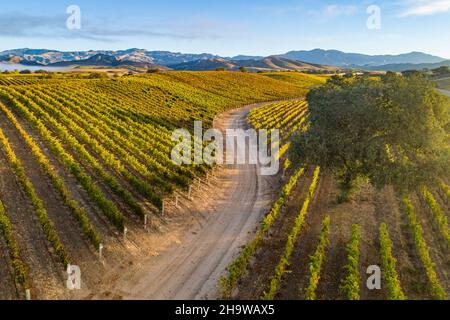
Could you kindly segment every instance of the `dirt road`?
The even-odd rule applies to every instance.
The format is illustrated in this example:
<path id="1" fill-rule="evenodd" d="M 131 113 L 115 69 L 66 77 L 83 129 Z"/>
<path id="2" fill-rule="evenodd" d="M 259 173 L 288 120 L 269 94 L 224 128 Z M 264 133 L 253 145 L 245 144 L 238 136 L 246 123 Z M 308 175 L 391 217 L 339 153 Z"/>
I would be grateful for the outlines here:
<path id="1" fill-rule="evenodd" d="M 450 96 L 450 91 L 442 89 L 436 89 L 436 90 L 444 95 L 448 96 L 449 98 Z"/>
<path id="2" fill-rule="evenodd" d="M 125 299 L 214 299 L 218 296 L 217 284 L 220 276 L 224 274 L 226 267 L 239 252 L 241 246 L 246 243 L 270 204 L 273 197 L 277 192 L 276 178 L 259 176 L 257 165 L 235 165 L 223 167 L 214 182 L 216 187 L 206 191 L 212 206 L 206 213 L 201 207 L 202 201 L 194 198 L 191 213 L 201 211 L 202 218 L 179 237 L 179 243 L 171 246 L 156 256 L 127 268 L 121 274 L 117 274 L 110 288 L 105 288 L 109 294 Z M 218 129 L 235 128 L 241 128 L 246 126 L 246 117 L 250 109 L 259 105 L 255 105 L 226 113 L 216 120 L 215 125 Z"/>

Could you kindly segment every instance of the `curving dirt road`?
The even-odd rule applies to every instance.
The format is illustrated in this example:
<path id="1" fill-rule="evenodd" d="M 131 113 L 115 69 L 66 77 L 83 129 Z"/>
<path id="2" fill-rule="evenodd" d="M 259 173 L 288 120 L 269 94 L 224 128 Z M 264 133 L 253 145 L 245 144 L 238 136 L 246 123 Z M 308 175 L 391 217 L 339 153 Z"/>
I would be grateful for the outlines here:
<path id="1" fill-rule="evenodd" d="M 215 299 L 218 295 L 217 284 L 220 276 L 224 274 L 226 267 L 239 252 L 240 248 L 247 242 L 269 206 L 277 187 L 276 177 L 266 177 L 258 175 L 258 165 L 236 165 L 223 167 L 219 175 L 215 177 L 215 186 L 206 192 L 212 203 L 212 209 L 202 215 L 203 219 L 184 232 L 178 244 L 170 246 L 156 257 L 151 257 L 146 261 L 130 267 L 117 276 L 114 282 L 108 290 L 123 299 Z M 215 121 L 215 126 L 220 129 L 233 128 L 242 128 L 246 126 L 246 117 L 250 109 L 262 105 L 256 104 L 242 109 L 227 112 Z M 200 205 L 201 200 L 193 199 L 193 206 L 187 214 L 195 212 L 195 206 Z"/>
<path id="2" fill-rule="evenodd" d="M 450 97 L 450 91 L 442 89 L 435 89 L 442 94 L 447 96 Z"/>

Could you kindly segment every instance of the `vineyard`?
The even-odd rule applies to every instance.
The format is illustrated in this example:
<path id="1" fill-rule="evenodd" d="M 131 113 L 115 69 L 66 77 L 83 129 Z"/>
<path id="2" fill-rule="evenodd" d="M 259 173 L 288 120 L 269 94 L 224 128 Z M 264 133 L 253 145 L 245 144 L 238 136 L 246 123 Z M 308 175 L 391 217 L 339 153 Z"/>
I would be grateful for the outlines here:
<path id="1" fill-rule="evenodd" d="M 24 85 L 31 84 L 35 82 L 35 80 L 31 78 L 19 77 L 12 77 L 0 76 L 0 85 Z"/>
<path id="2" fill-rule="evenodd" d="M 221 279 L 222 297 L 236 299 L 296 299 L 315 300 L 334 299 L 345 300 L 378 299 L 400 300 L 407 299 L 447 299 L 450 292 L 450 282 L 448 228 L 448 219 L 450 215 L 449 185 L 444 181 L 431 190 L 423 190 L 404 198 L 396 193 L 391 186 L 377 191 L 365 182 L 360 182 L 358 186 L 360 191 L 350 203 L 337 203 L 338 184 L 331 174 L 314 167 L 298 168 L 285 157 L 291 145 L 290 140 L 292 133 L 308 129 L 308 108 L 306 102 L 295 100 L 271 104 L 251 111 L 247 121 L 255 128 L 279 128 L 281 132 L 280 156 L 284 164 L 284 172 L 281 178 L 285 185 L 275 203 L 261 224 L 254 239 L 248 243 L 228 268 L 227 274 Z M 370 290 L 366 284 L 372 265 L 381 268 L 381 289 Z"/>
<path id="3" fill-rule="evenodd" d="M 192 132 L 195 120 L 202 120 L 204 128 L 213 126 L 221 114 L 255 103 L 243 117 L 255 129 L 280 129 L 278 158 L 281 162 L 280 174 L 272 178 L 271 200 L 255 232 L 240 250 L 225 263 L 231 262 L 219 282 L 220 296 L 227 299 L 298 299 L 313 300 L 336 299 L 352 300 L 369 299 L 448 299 L 450 292 L 450 233 L 448 221 L 450 217 L 450 185 L 446 176 L 433 188 L 423 189 L 406 197 L 395 192 L 392 186 L 377 190 L 364 181 L 357 182 L 359 191 L 349 203 L 338 203 L 339 185 L 334 176 L 319 166 L 299 167 L 289 156 L 295 134 L 308 130 L 310 111 L 304 96 L 311 87 L 324 83 L 326 77 L 290 72 L 255 74 L 224 72 L 169 72 L 98 79 L 59 75 L 53 78 L 39 78 L 35 76 L 0 76 L 0 299 L 25 299 L 28 292 L 33 299 L 72 298 L 65 288 L 66 266 L 77 265 L 83 270 L 83 292 L 76 297 L 92 298 L 105 271 L 116 268 L 116 274 L 147 257 L 156 255 L 155 248 L 172 222 L 180 214 L 179 199 L 201 204 L 207 198 L 201 189 L 202 180 L 211 186 L 210 177 L 215 169 L 205 165 L 177 166 L 171 159 L 173 129 L 184 128 Z M 375 265 L 381 269 L 381 289 L 369 289 L 366 282 Z M 104 297 L 120 298 L 107 291 Z"/>
<path id="4" fill-rule="evenodd" d="M 318 80 L 305 75 L 302 84 L 294 84 L 262 75 L 243 74 L 227 72 L 173 72 L 149 75 L 127 76 L 110 79 L 79 79 L 61 76 L 54 79 L 42 79 L 30 77 L 0 76 L 0 260 L 0 298 L 24 300 L 27 289 L 33 298 L 58 298 L 67 296 L 65 289 L 65 268 L 70 264 L 77 264 L 83 271 L 84 288 L 91 288 L 107 267 L 125 261 L 151 247 L 146 238 L 153 232 L 158 232 L 165 220 L 164 212 L 171 209 L 175 195 L 188 192 L 193 183 L 204 176 L 210 168 L 204 166 L 188 167 L 176 166 L 169 157 L 174 143 L 171 139 L 172 130 L 180 128 L 193 129 L 193 120 L 202 120 L 205 127 L 212 125 L 216 116 L 223 111 L 256 102 L 281 100 L 303 96 Z M 271 125 L 283 127 L 283 145 L 296 128 L 289 120 L 281 121 L 270 110 L 266 110 Z M 288 119 L 303 121 L 306 112 L 305 103 L 286 102 L 279 106 L 293 106 Z M 255 121 L 261 119 L 255 114 Z"/>

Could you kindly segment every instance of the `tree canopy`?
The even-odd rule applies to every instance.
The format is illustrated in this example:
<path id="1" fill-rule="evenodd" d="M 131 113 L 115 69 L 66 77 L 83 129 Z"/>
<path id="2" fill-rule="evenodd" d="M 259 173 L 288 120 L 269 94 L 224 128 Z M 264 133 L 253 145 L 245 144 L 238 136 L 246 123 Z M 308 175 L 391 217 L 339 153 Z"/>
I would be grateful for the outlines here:
<path id="1" fill-rule="evenodd" d="M 356 179 L 365 177 L 375 186 L 379 188 L 392 183 L 398 191 L 405 192 L 415 190 L 424 185 L 434 185 L 441 177 L 448 177 L 450 172 L 449 121 L 450 117 L 448 100 L 436 92 L 432 83 L 420 77 L 409 76 L 405 77 L 394 74 L 389 74 L 378 79 L 363 77 L 346 78 L 334 76 L 324 85 L 310 91 L 307 97 L 310 111 L 310 123 L 308 129 L 298 134 L 294 139 L 292 151 L 293 158 L 303 163 L 317 164 L 333 172 L 339 177 L 343 191 L 351 189 Z"/>
<path id="2" fill-rule="evenodd" d="M 446 75 L 450 74 L 450 67 L 448 66 L 442 66 L 432 70 L 433 75 L 437 76 Z"/>

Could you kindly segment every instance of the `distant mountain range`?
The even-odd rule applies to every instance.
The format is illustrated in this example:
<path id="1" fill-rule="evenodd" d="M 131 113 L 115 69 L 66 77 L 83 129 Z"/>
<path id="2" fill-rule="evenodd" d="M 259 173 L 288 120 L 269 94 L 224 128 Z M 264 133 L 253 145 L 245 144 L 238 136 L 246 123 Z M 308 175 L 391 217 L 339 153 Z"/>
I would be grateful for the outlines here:
<path id="1" fill-rule="evenodd" d="M 60 67 L 83 66 L 115 67 L 129 66 L 141 68 L 145 68 L 152 69 L 156 68 L 163 69 L 168 69 L 168 68 L 155 64 L 149 60 L 145 59 L 146 58 L 127 60 L 131 57 L 120 57 L 120 58 L 105 54 L 99 53 L 89 58 L 81 60 L 66 61 L 62 61 L 49 64 L 49 66 Z"/>
<path id="2" fill-rule="evenodd" d="M 400 72 L 407 70 L 422 70 L 426 69 L 430 70 L 441 67 L 442 66 L 446 66 L 450 67 L 450 60 L 446 60 L 441 62 L 435 63 L 423 63 L 417 64 L 407 63 L 391 64 L 380 66 L 376 66 L 366 68 L 369 70 L 387 71 Z"/>
<path id="3" fill-rule="evenodd" d="M 419 52 L 396 55 L 368 55 L 353 53 L 346 53 L 341 51 L 316 49 L 308 51 L 291 51 L 287 53 L 268 57 L 239 55 L 234 57 L 222 57 L 208 53 L 198 54 L 188 54 L 163 51 L 149 51 L 141 49 L 133 49 L 114 51 L 81 51 L 65 52 L 43 49 L 29 49 L 25 48 L 0 52 L 0 62 L 15 63 L 37 66 L 99 66 L 110 67 L 129 66 L 145 68 L 156 68 L 182 70 L 211 70 L 219 68 L 224 68 L 234 70 L 240 67 L 246 67 L 252 70 L 335 70 L 332 66 L 342 68 L 354 68 L 370 70 L 382 70 L 401 71 L 407 69 L 420 69 L 424 66 L 445 63 L 446 59 L 439 57 Z"/>
<path id="4" fill-rule="evenodd" d="M 107 51 L 99 50 L 64 52 L 52 50 L 40 49 L 29 49 L 25 48 L 0 52 L 0 61 L 9 61 L 12 59 L 16 61 L 20 60 L 20 63 L 35 63 L 35 65 L 53 65 L 57 63 L 63 63 L 63 65 L 69 65 L 70 62 L 75 63 L 83 60 L 87 60 L 97 56 L 104 60 L 105 56 L 113 57 L 120 61 L 143 63 L 165 66 L 169 65 L 198 60 L 216 58 L 221 57 L 210 54 L 190 54 L 176 53 L 165 51 L 148 51 L 141 49 L 133 49 L 114 51 Z"/>
<path id="5" fill-rule="evenodd" d="M 260 71 L 281 71 L 285 70 L 294 71 L 317 71 L 321 70 L 330 71 L 335 71 L 339 69 L 335 67 L 315 64 L 311 64 L 300 61 L 287 59 L 277 56 L 269 56 L 271 57 L 261 58 L 241 60 L 235 58 L 231 59 L 218 58 L 198 60 L 169 66 L 168 67 L 174 70 L 214 70 L 220 68 L 224 68 L 228 70 L 238 70 L 241 66 L 253 72 Z"/>
<path id="6" fill-rule="evenodd" d="M 391 64 L 403 64 L 407 63 L 411 64 L 434 63 L 438 63 L 444 61 L 446 59 L 419 52 L 413 52 L 405 54 L 395 55 L 368 55 L 353 53 L 347 53 L 335 50 L 328 50 L 317 49 L 309 51 L 292 51 L 282 55 L 283 57 L 296 60 L 307 61 L 312 63 L 332 65 L 342 67 L 369 67 L 386 65 Z"/>

